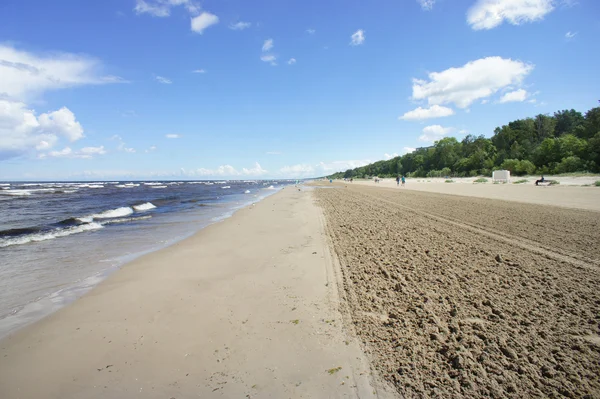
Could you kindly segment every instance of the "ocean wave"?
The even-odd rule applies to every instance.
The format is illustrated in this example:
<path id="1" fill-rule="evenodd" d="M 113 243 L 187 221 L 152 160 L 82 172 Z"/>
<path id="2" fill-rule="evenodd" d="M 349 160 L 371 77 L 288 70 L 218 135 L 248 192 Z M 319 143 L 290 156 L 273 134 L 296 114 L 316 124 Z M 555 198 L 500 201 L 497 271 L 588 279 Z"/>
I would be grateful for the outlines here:
<path id="1" fill-rule="evenodd" d="M 220 181 L 218 182 L 214 182 L 214 184 L 225 184 L 228 182 L 224 181 Z"/>
<path id="2" fill-rule="evenodd" d="M 9 186 L 12 184 L 10 183 L 0 183 L 0 186 Z"/>
<path id="3" fill-rule="evenodd" d="M 165 185 L 161 185 L 159 186 L 150 186 L 151 188 L 156 189 L 163 189 L 168 187 Z"/>
<path id="4" fill-rule="evenodd" d="M 264 189 L 269 190 L 275 190 L 275 187 L 272 185 L 266 188 Z"/>
<path id="5" fill-rule="evenodd" d="M 9 246 L 27 244 L 27 243 L 44 241 L 79 233 L 100 229 L 104 227 L 99 223 L 86 223 L 80 225 L 67 228 L 60 228 L 48 231 L 18 236 L 19 237 L 4 238 L 0 238 L 0 248 Z"/>
<path id="6" fill-rule="evenodd" d="M 15 196 L 29 196 L 32 194 L 31 190 L 13 189 L 9 190 L 6 190 L 0 191 L 0 195 Z"/>
<path id="7" fill-rule="evenodd" d="M 156 208 L 157 207 L 153 204 L 149 202 L 146 202 L 146 203 L 135 205 L 132 208 L 136 211 L 145 211 Z"/>
<path id="8" fill-rule="evenodd" d="M 140 186 L 140 184 L 129 183 L 125 183 L 127 184 L 117 185 L 114 187 L 121 188 L 132 188 Z"/>
<path id="9" fill-rule="evenodd" d="M 145 215 L 147 216 L 130 217 L 124 218 L 120 218 L 112 219 L 101 222 L 99 223 L 104 226 L 105 225 L 123 223 L 150 219 L 153 217 L 149 215 Z"/>
<path id="10" fill-rule="evenodd" d="M 229 189 L 232 187 L 228 186 L 224 186 L 220 188 L 224 189 Z"/>
<path id="11" fill-rule="evenodd" d="M 109 210 L 96 214 L 86 217 L 87 218 L 92 217 L 92 219 L 104 219 L 122 217 L 130 215 L 134 212 L 133 208 L 129 207 L 122 207 L 118 208 Z M 84 221 L 88 223 L 89 218 Z M 83 221 L 84 218 L 78 218 Z"/>
<path id="12" fill-rule="evenodd" d="M 164 185 L 164 183 L 156 182 L 143 182 L 144 185 L 149 186 L 157 186 Z"/>
<path id="13" fill-rule="evenodd" d="M 245 193 L 246 194 L 250 194 L 251 193 L 250 190 L 245 190 L 244 194 Z"/>

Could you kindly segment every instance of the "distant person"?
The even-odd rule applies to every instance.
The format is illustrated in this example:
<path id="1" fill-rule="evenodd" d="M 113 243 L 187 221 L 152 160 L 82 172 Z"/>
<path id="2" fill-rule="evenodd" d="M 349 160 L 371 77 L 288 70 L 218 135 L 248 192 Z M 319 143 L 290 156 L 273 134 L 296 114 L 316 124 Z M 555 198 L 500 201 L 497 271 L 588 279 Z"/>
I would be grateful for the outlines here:
<path id="1" fill-rule="evenodd" d="M 543 175 L 542 174 L 541 179 L 537 180 L 536 180 L 535 184 L 537 187 L 539 183 L 544 183 L 545 181 L 545 179 Z"/>
<path id="2" fill-rule="evenodd" d="M 400 184 L 400 176 L 398 175 L 396 179 L 397 185 L 398 187 Z"/>
<path id="3" fill-rule="evenodd" d="M 401 178 L 402 187 L 406 186 L 405 185 L 405 178 L 404 174 Z"/>
<path id="4" fill-rule="evenodd" d="M 350 182 L 353 183 L 353 178 L 352 179 L 351 177 Z"/>

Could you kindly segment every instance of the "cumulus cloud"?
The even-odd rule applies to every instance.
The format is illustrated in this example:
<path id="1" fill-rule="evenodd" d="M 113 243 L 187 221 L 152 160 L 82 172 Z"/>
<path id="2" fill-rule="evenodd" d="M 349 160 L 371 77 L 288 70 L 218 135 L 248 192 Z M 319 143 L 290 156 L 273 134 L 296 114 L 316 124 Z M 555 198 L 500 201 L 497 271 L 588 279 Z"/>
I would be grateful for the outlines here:
<path id="1" fill-rule="evenodd" d="M 171 139 L 177 139 L 182 137 L 181 135 L 177 134 L 166 134 L 165 137 Z"/>
<path id="2" fill-rule="evenodd" d="M 528 97 L 528 92 L 523 89 L 519 89 L 517 90 L 505 93 L 499 100 L 499 103 L 516 102 L 521 102 L 525 101 Z"/>
<path id="3" fill-rule="evenodd" d="M 518 25 L 525 23 L 541 20 L 554 9 L 554 4 L 555 0 L 479 0 L 467 11 L 467 22 L 474 30 L 491 29 L 501 25 L 505 21 L 513 25 Z"/>
<path id="4" fill-rule="evenodd" d="M 575 37 L 576 36 L 578 32 L 572 32 L 570 31 L 566 33 L 565 36 L 567 39 L 571 39 Z"/>
<path id="5" fill-rule="evenodd" d="M 229 27 L 229 29 L 234 30 L 244 30 L 251 27 L 252 24 L 250 22 L 246 22 L 240 21 L 239 22 L 230 24 Z"/>
<path id="6" fill-rule="evenodd" d="M 287 65 L 292 65 L 296 63 L 297 62 L 295 58 L 290 58 L 287 63 L 289 64 Z"/>
<path id="7" fill-rule="evenodd" d="M 384 155 L 384 159 L 388 160 L 399 156 L 399 154 L 395 153 L 390 154 L 386 153 Z"/>
<path id="8" fill-rule="evenodd" d="M 156 76 L 155 78 L 159 83 L 164 84 L 172 84 L 172 80 L 169 79 L 161 76 Z"/>
<path id="9" fill-rule="evenodd" d="M 56 111 L 41 114 L 37 116 L 35 110 L 29 108 L 25 103 L 0 100 L 0 159 L 5 159 L 21 155 L 31 150 L 43 150 L 51 148 L 61 139 L 73 142 L 79 140 L 84 137 L 84 131 L 80 123 L 76 120 L 75 116 L 68 108 L 64 107 Z"/>
<path id="10" fill-rule="evenodd" d="M 420 141 L 429 142 L 434 142 L 439 140 L 445 136 L 453 131 L 454 129 L 450 127 L 443 127 L 440 125 L 432 125 L 430 126 L 426 126 L 423 130 L 423 134 L 419 138 Z"/>
<path id="11" fill-rule="evenodd" d="M 187 171 L 183 170 L 184 174 L 191 176 L 216 177 L 227 177 L 248 176 L 252 176 L 257 177 L 262 176 L 268 173 L 268 171 L 262 168 L 258 162 L 255 162 L 254 166 L 249 168 L 243 168 L 239 170 L 230 165 L 222 165 L 215 169 L 197 168 L 199 169 L 191 170 Z"/>
<path id="12" fill-rule="evenodd" d="M 414 110 L 407 112 L 398 119 L 405 120 L 422 120 L 450 116 L 454 114 L 454 111 L 450 108 L 442 106 L 437 105 L 433 105 L 432 107 L 426 108 L 419 107 Z"/>
<path id="13" fill-rule="evenodd" d="M 73 158 L 90 159 L 97 155 L 103 155 L 107 153 L 102 145 L 98 147 L 85 147 L 78 150 L 73 151 L 70 147 L 66 147 L 62 150 L 58 151 L 51 151 L 46 153 L 42 153 L 37 156 L 41 159 L 52 158 Z"/>
<path id="14" fill-rule="evenodd" d="M 533 65 L 518 61 L 496 57 L 488 57 L 469 62 L 461 67 L 450 68 L 441 72 L 433 72 L 428 75 L 429 80 L 413 79 L 413 99 L 418 100 L 426 99 L 429 105 L 437 105 L 453 103 L 460 108 L 466 108 L 479 99 L 487 98 L 503 88 L 510 86 L 519 86 L 525 77 L 534 69 Z"/>
<path id="15" fill-rule="evenodd" d="M 211 26 L 216 24 L 219 22 L 219 18 L 215 15 L 208 12 L 202 12 L 201 14 L 195 17 L 191 18 L 191 30 L 199 34 L 203 34 L 204 30 Z"/>
<path id="16" fill-rule="evenodd" d="M 148 14 L 157 17 L 168 17 L 171 13 L 171 8 L 178 6 L 184 6 L 190 13 L 195 14 L 199 12 L 200 8 L 194 1 L 190 0 L 136 0 L 136 5 L 134 8 L 135 14 Z"/>
<path id="17" fill-rule="evenodd" d="M 436 1 L 437 0 L 417 0 L 423 10 L 428 11 L 432 9 Z"/>
<path id="18" fill-rule="evenodd" d="M 269 39 L 265 40 L 262 47 L 262 51 L 265 52 L 269 51 L 270 50 L 274 47 L 274 43 L 273 39 Z"/>
<path id="19" fill-rule="evenodd" d="M 285 166 L 279 169 L 279 176 L 286 178 L 301 178 L 325 176 L 333 173 L 366 165 L 372 162 L 368 160 L 351 160 L 347 161 L 320 162 L 317 164 L 300 164 Z"/>
<path id="20" fill-rule="evenodd" d="M 361 29 L 360 29 L 351 35 L 351 40 L 350 45 L 355 46 L 361 45 L 364 43 L 365 39 L 365 31 Z"/>

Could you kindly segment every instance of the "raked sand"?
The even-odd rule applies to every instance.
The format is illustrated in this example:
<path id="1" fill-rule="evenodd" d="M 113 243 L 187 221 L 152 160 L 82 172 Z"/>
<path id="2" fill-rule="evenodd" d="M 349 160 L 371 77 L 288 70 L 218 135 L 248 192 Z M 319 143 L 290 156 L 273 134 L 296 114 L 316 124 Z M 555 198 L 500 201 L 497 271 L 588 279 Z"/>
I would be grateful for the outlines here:
<path id="1" fill-rule="evenodd" d="M 85 296 L 48 317 L 0 341 L 0 398 L 190 398 L 321 398 L 386 397 L 384 389 L 374 382 L 367 362 L 338 303 L 336 263 L 328 249 L 321 210 L 316 206 L 311 192 L 288 187 L 277 194 L 238 212 L 231 218 L 207 228 L 190 238 L 163 250 L 142 257 L 119 270 Z"/>

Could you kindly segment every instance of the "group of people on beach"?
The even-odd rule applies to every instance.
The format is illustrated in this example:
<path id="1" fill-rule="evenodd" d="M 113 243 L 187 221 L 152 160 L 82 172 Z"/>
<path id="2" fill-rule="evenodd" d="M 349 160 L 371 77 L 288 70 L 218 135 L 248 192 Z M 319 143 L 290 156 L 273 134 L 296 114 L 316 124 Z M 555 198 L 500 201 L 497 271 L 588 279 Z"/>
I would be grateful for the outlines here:
<path id="1" fill-rule="evenodd" d="M 403 188 L 405 185 L 405 177 L 404 175 L 400 176 L 398 175 L 396 179 L 397 185 L 398 186 L 400 185 L 400 181 Z"/>

